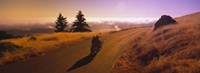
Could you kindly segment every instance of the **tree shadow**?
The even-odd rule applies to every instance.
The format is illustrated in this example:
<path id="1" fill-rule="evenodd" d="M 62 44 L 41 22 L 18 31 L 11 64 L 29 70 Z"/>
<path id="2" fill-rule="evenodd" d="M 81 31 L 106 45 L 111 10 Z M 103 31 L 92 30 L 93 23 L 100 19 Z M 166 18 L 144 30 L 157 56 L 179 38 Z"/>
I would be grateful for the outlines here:
<path id="1" fill-rule="evenodd" d="M 75 63 L 72 67 L 67 70 L 67 71 L 71 71 L 78 68 L 88 64 L 93 60 L 97 53 L 95 54 L 90 54 L 87 56 L 81 59 Z"/>

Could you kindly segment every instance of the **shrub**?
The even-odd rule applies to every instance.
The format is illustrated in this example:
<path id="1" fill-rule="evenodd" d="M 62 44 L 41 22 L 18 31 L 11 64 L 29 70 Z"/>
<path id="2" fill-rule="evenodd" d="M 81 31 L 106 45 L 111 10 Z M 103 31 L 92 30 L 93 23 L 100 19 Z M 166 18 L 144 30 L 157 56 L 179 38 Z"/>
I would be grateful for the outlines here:
<path id="1" fill-rule="evenodd" d="M 14 44 L 10 42 L 0 42 L 0 57 L 3 56 L 4 51 L 5 52 L 11 52 L 16 50 L 17 49 L 23 48 L 21 47 L 23 46 L 19 46 Z"/>

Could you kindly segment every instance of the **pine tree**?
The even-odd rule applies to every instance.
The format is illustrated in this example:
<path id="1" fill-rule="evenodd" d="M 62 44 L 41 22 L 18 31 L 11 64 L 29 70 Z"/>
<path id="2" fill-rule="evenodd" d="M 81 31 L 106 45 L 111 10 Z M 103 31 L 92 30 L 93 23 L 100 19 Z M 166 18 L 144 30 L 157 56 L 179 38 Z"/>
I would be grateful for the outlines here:
<path id="1" fill-rule="evenodd" d="M 76 17 L 77 18 L 74 22 L 74 23 L 71 28 L 71 31 L 74 32 L 91 32 L 89 25 L 85 22 L 86 18 L 85 20 L 84 16 L 80 10 L 78 14 Z"/>
<path id="2" fill-rule="evenodd" d="M 60 13 L 58 17 L 56 23 L 55 21 L 56 25 L 55 28 L 56 28 L 55 32 L 64 32 L 64 30 L 67 25 L 67 21 L 65 17 L 63 17 L 61 13 Z"/>

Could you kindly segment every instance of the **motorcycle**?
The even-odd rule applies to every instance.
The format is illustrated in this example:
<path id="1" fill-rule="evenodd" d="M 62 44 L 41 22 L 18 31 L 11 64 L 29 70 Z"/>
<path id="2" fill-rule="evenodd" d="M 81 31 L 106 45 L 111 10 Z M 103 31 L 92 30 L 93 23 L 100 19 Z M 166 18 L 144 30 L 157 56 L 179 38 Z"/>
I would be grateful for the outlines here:
<path id="1" fill-rule="evenodd" d="M 104 42 L 100 42 L 102 43 L 96 45 L 92 45 L 91 52 L 91 54 L 95 54 L 99 52 L 101 49 L 103 45 L 101 44 Z"/>

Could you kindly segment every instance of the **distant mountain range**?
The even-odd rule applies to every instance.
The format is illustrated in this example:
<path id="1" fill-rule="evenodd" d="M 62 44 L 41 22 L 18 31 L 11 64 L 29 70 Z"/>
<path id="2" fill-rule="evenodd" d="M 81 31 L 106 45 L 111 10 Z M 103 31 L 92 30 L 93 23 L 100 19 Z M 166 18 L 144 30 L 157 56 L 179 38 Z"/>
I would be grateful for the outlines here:
<path id="1" fill-rule="evenodd" d="M 34 34 L 49 33 L 53 33 L 55 29 L 55 27 L 54 29 L 55 23 L 36 23 L 22 24 L 18 23 L 14 24 L 13 22 L 12 24 L 6 23 L 8 24 L 4 23 L 0 23 L 0 27 L 1 31 L 5 31 L 16 36 L 30 34 Z M 106 31 L 111 31 L 120 29 L 124 29 L 136 27 L 143 26 L 151 26 L 155 23 L 154 21 L 146 23 L 138 23 L 128 22 L 112 21 L 104 21 L 100 22 L 88 22 L 88 23 L 93 31 L 97 32 Z M 67 25 L 71 26 L 71 24 L 69 24 Z M 117 25 L 117 29 L 116 27 Z"/>

